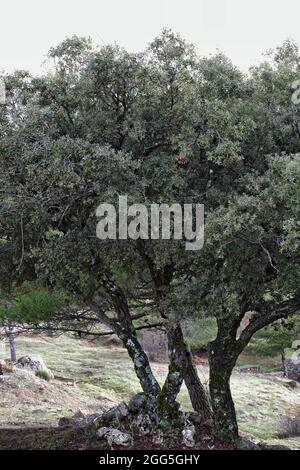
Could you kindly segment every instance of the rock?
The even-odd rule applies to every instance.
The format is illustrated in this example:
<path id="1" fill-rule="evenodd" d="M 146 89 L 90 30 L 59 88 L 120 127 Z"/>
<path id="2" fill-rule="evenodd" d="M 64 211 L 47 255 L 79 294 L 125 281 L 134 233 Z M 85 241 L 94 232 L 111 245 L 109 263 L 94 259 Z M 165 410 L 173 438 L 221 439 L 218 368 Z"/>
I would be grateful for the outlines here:
<path id="1" fill-rule="evenodd" d="M 243 450 L 260 450 L 260 448 L 258 444 L 257 444 L 245 437 L 241 437 L 238 442 L 237 447 L 238 449 Z"/>
<path id="2" fill-rule="evenodd" d="M 279 445 L 275 444 L 275 445 L 270 444 L 270 445 L 262 443 L 259 443 L 258 445 L 259 449 L 264 450 L 291 450 L 290 448 L 284 445 Z"/>
<path id="3" fill-rule="evenodd" d="M 117 423 L 121 421 L 129 415 L 129 410 L 127 406 L 124 402 L 123 402 L 118 405 L 112 408 L 94 419 L 93 422 L 94 427 L 98 428 L 104 426 L 102 425 L 107 425 L 113 423 L 113 422 Z"/>
<path id="4" fill-rule="evenodd" d="M 243 450 L 289 450 L 291 449 L 286 446 L 282 445 L 272 445 L 266 444 L 262 442 L 258 442 L 256 443 L 252 441 L 245 437 L 241 437 L 239 440 L 238 445 L 238 449 Z"/>
<path id="5" fill-rule="evenodd" d="M 286 381 L 286 385 L 291 388 L 294 389 L 300 387 L 300 385 L 297 381 L 293 380 L 291 380 L 287 382 Z"/>
<path id="6" fill-rule="evenodd" d="M 24 356 L 20 358 L 19 358 L 17 362 L 17 367 L 22 368 L 27 368 L 36 371 L 36 370 L 40 370 L 47 369 L 47 368 L 42 358 L 38 356 Z"/>
<path id="7" fill-rule="evenodd" d="M 97 413 L 90 415 L 86 415 L 80 410 L 76 412 L 73 416 L 69 417 L 63 417 L 59 419 L 58 424 L 61 427 L 68 427 L 85 428 L 90 427 L 91 429 L 98 428 L 114 423 L 118 423 L 129 415 L 129 410 L 126 404 L 123 402 L 118 405 L 103 413 Z"/>
<path id="8" fill-rule="evenodd" d="M 100 427 L 102 428 L 99 428 L 96 434 L 101 439 L 106 439 L 111 447 L 112 444 L 124 446 L 128 445 L 131 441 L 131 435 L 127 433 L 125 433 L 115 428 L 104 427 Z"/>
<path id="9" fill-rule="evenodd" d="M 144 405 L 145 403 L 145 397 L 143 393 L 138 393 L 132 397 L 128 404 L 128 408 L 131 413 L 136 414 L 139 412 Z"/>
<path id="10" fill-rule="evenodd" d="M 181 421 L 187 425 L 193 425 L 197 428 L 201 428 L 202 432 L 205 428 L 206 430 L 207 431 L 212 432 L 214 425 L 212 418 L 205 418 L 198 413 L 199 412 L 181 412 Z"/>
<path id="11" fill-rule="evenodd" d="M 47 372 L 53 380 L 54 376 L 51 371 L 47 368 L 43 360 L 40 356 L 24 356 L 20 358 L 19 358 L 15 367 L 27 369 L 31 370 L 35 372 L 39 370 L 42 370 Z"/>
<path id="12" fill-rule="evenodd" d="M 58 426 L 63 427 L 85 428 L 91 425 L 95 419 L 101 416 L 100 414 L 96 413 L 91 415 L 85 416 L 84 415 L 81 411 L 77 412 L 72 416 L 70 417 L 64 417 L 60 418 L 58 422 Z"/>
<path id="13" fill-rule="evenodd" d="M 108 427 L 102 427 L 98 429 L 96 433 L 97 437 L 102 438 L 112 429 Z"/>
<path id="14" fill-rule="evenodd" d="M 195 433 L 195 429 L 194 424 L 183 429 L 182 433 L 183 437 L 183 444 L 188 447 L 194 447 L 195 443 L 194 438 Z"/>
<path id="15" fill-rule="evenodd" d="M 300 383 L 300 361 L 297 356 L 296 358 L 292 357 L 291 359 L 285 359 L 284 364 L 285 373 L 286 377 L 292 380 L 293 381 Z"/>
<path id="16" fill-rule="evenodd" d="M 245 373 L 261 373 L 262 371 L 261 367 L 256 365 L 242 365 L 244 366 L 240 366 L 236 369 L 240 372 Z"/>
<path id="17" fill-rule="evenodd" d="M 3 375 L 4 373 L 8 373 L 13 371 L 13 367 L 11 363 L 1 360 L 0 361 L 0 375 Z"/>

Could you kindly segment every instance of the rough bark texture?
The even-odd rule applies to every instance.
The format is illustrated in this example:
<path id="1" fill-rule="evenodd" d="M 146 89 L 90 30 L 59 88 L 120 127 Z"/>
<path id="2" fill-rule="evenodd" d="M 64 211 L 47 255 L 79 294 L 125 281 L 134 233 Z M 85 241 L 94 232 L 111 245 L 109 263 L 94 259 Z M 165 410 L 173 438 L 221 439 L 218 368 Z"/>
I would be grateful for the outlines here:
<path id="1" fill-rule="evenodd" d="M 7 332 L 7 336 L 9 341 L 10 352 L 11 360 L 14 364 L 17 360 L 16 353 L 15 341 L 14 334 L 14 328 L 13 323 L 10 319 L 8 322 Z"/>
<path id="2" fill-rule="evenodd" d="M 229 440 L 235 440 L 238 436 L 238 428 L 234 403 L 232 397 L 230 387 L 230 379 L 232 371 L 240 354 L 245 348 L 253 336 L 257 331 L 279 319 L 284 318 L 299 311 L 300 307 L 300 300 L 298 297 L 279 303 L 277 307 L 267 302 L 265 306 L 256 311 L 255 306 L 251 309 L 251 305 L 245 302 L 240 311 L 235 313 L 231 316 L 217 319 L 218 329 L 218 333 L 216 339 L 210 343 L 208 348 L 210 371 L 210 393 L 215 424 L 218 431 L 222 438 Z M 255 313 L 247 316 L 249 320 L 242 330 L 237 333 L 241 323 L 250 309 Z"/>
<path id="3" fill-rule="evenodd" d="M 164 415 L 168 415 L 169 417 L 173 417 L 177 414 L 179 407 L 176 401 L 178 395 L 180 391 L 183 381 L 181 362 L 176 345 L 176 335 L 172 328 L 168 333 L 168 342 L 169 358 L 170 362 L 167 377 L 164 384 L 160 395 L 158 399 L 160 412 L 161 411 Z"/>
<path id="4" fill-rule="evenodd" d="M 168 334 L 169 348 L 171 351 L 171 356 L 176 357 L 176 362 L 181 371 L 182 377 L 186 384 L 193 408 L 197 412 L 205 419 L 208 419 L 212 417 L 212 413 L 208 396 L 199 378 L 196 367 L 193 363 L 192 356 L 189 348 L 184 341 L 183 334 L 180 324 L 177 324 L 169 329 Z"/>
<path id="5" fill-rule="evenodd" d="M 237 358 L 235 353 L 230 346 L 230 344 L 223 343 L 220 338 L 219 338 L 210 344 L 208 349 L 209 353 L 210 379 L 209 384 L 210 394 L 213 411 L 214 420 L 216 428 L 220 437 L 226 440 L 232 441 L 238 438 L 238 428 L 235 408 L 231 393 L 230 384 L 230 377 Z"/>
<path id="6" fill-rule="evenodd" d="M 145 395 L 146 401 L 146 407 L 150 417 L 154 421 L 158 421 L 157 399 L 161 391 L 160 387 L 153 373 L 147 356 L 137 339 L 136 335 L 133 331 L 130 336 L 124 341 L 124 345 L 126 348 L 133 362 L 136 374 L 140 382 L 142 388 Z"/>
<path id="7" fill-rule="evenodd" d="M 197 371 L 193 363 L 190 351 L 184 341 L 182 330 L 180 324 L 171 325 L 168 332 L 169 352 L 170 361 L 169 372 L 162 390 L 154 376 L 147 356 L 137 338 L 135 329 L 130 314 L 126 296 L 122 289 L 109 278 L 106 274 L 103 278 L 103 284 L 111 299 L 117 315 L 117 321 L 110 325 L 122 341 L 134 363 L 135 370 L 145 394 L 149 414 L 152 420 L 157 422 L 166 416 L 175 416 L 179 410 L 176 399 L 181 387 L 183 380 L 185 381 L 191 400 L 194 409 L 206 419 L 211 418 L 212 414 L 208 397 L 198 376 Z M 168 268 L 162 273 L 154 269 L 150 263 L 158 300 L 163 299 L 172 277 L 172 269 Z M 166 314 L 162 312 L 162 318 L 166 318 Z"/>
<path id="8" fill-rule="evenodd" d="M 192 404 L 193 408 L 206 419 L 212 417 L 211 409 L 208 396 L 200 380 L 196 369 L 193 363 L 191 352 L 185 343 L 181 327 L 179 323 L 169 326 L 168 334 L 169 352 L 170 363 L 169 374 L 165 385 L 171 390 L 170 400 L 175 404 L 175 394 L 178 394 L 182 383 L 182 378 L 185 381 Z M 162 270 L 157 268 L 153 260 L 146 251 L 142 241 L 141 241 L 138 247 L 140 253 L 147 263 L 153 282 L 156 293 L 156 297 L 162 318 L 167 319 L 168 314 L 161 305 L 161 301 L 165 298 L 166 293 L 169 291 L 174 272 L 174 268 L 172 263 L 165 266 Z"/>
<path id="9" fill-rule="evenodd" d="M 161 389 L 152 371 L 149 360 L 138 339 L 136 334 L 136 330 L 132 320 L 126 296 L 122 289 L 110 278 L 106 275 L 103 280 L 103 284 L 111 299 L 117 315 L 117 321 L 114 321 L 111 325 L 114 330 L 123 343 L 128 352 L 129 355 L 133 362 L 134 368 L 146 398 L 147 408 L 150 418 L 154 421 L 158 421 L 157 406 L 157 398 L 161 390 Z"/>

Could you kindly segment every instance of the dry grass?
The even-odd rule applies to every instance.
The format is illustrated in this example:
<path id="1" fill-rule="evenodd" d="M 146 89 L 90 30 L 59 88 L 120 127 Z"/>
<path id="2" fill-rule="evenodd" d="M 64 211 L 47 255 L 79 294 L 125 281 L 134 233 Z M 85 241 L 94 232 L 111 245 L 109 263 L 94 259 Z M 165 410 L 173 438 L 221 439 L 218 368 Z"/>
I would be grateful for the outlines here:
<path id="1" fill-rule="evenodd" d="M 42 356 L 46 364 L 55 375 L 55 379 L 48 382 L 24 371 L 20 371 L 4 375 L 4 381 L 0 381 L 0 427 L 54 426 L 62 415 L 70 415 L 79 410 L 88 413 L 105 410 L 121 400 L 125 400 L 141 389 L 125 350 L 116 347 L 110 348 L 63 336 L 58 338 L 25 337 L 17 339 L 18 355 L 33 354 Z M 295 448 L 300 448 L 300 438 L 278 439 L 278 431 L 283 418 L 289 414 L 291 410 L 299 409 L 300 397 L 300 389 L 288 388 L 287 381 L 281 378 L 262 374 L 242 374 L 235 372 L 232 378 L 232 387 L 241 432 L 246 436 L 269 443 L 280 443 Z M 154 362 L 153 368 L 162 383 L 167 371 L 167 365 Z M 179 397 L 183 408 L 190 409 L 190 403 L 186 389 L 183 387 Z M 200 376 L 206 384 L 208 379 L 208 367 L 198 366 Z"/>

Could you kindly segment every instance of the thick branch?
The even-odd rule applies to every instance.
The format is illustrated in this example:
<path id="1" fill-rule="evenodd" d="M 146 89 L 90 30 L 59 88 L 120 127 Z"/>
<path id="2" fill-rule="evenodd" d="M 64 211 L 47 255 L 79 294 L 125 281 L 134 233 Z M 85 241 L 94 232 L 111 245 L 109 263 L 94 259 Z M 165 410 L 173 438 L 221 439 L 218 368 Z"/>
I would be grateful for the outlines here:
<path id="1" fill-rule="evenodd" d="M 254 315 L 250 321 L 248 326 L 244 329 L 237 341 L 237 345 L 243 349 L 248 343 L 256 332 L 262 328 L 282 318 L 285 318 L 300 311 L 300 299 L 292 299 L 281 303 L 280 307 L 275 310 L 266 309 Z"/>

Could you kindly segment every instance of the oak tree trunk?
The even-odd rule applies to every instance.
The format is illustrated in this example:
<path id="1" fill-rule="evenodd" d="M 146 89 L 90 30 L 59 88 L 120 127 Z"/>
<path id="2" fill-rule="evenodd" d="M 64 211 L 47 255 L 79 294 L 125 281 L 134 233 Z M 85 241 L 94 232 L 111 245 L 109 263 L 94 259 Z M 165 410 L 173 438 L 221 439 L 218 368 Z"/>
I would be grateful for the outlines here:
<path id="1" fill-rule="evenodd" d="M 176 357 L 176 362 L 180 368 L 182 377 L 186 384 L 192 405 L 194 410 L 198 413 L 205 419 L 210 419 L 212 415 L 209 398 L 198 375 L 197 370 L 193 362 L 191 351 L 185 342 L 180 324 L 176 324 L 168 330 L 169 349 L 172 351 L 172 355 Z"/>
<path id="2" fill-rule="evenodd" d="M 234 403 L 232 397 L 230 386 L 230 377 L 237 358 L 237 354 L 233 347 L 230 346 L 230 341 L 226 341 L 223 339 L 217 339 L 208 345 L 209 356 L 210 376 L 209 386 L 215 426 L 219 437 L 232 442 L 238 438 L 238 428 Z"/>
<path id="3" fill-rule="evenodd" d="M 15 340 L 14 333 L 14 329 L 13 322 L 10 320 L 8 320 L 7 335 L 9 343 L 10 351 L 11 362 L 13 363 L 17 362 L 16 351 Z"/>

